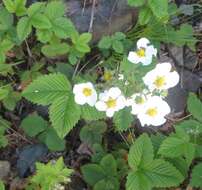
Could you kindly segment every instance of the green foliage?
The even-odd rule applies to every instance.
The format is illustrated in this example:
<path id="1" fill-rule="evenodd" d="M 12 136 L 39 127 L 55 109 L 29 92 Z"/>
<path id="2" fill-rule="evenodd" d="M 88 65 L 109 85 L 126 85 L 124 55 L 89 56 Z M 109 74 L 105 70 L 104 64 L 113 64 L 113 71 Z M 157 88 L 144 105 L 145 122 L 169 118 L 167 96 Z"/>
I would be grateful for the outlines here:
<path id="1" fill-rule="evenodd" d="M 5 188 L 4 184 L 0 179 L 0 190 L 5 190 Z"/>
<path id="2" fill-rule="evenodd" d="M 20 127 L 24 130 L 27 135 L 31 137 L 34 137 L 43 131 L 48 127 L 48 125 L 47 121 L 46 121 L 41 117 L 35 114 L 31 115 L 30 115 L 26 117 L 26 118 L 22 120 Z"/>
<path id="3" fill-rule="evenodd" d="M 83 126 L 80 132 L 80 137 L 81 141 L 82 141 L 92 146 L 95 144 L 101 144 L 102 142 L 102 136 L 105 131 L 106 131 L 107 127 L 105 122 L 99 121 L 95 121 L 97 122 L 93 122 L 87 125 Z"/>
<path id="4" fill-rule="evenodd" d="M 138 6 L 136 7 L 141 6 L 145 4 L 145 0 L 128 0 L 128 4 L 131 6 Z"/>
<path id="5" fill-rule="evenodd" d="M 192 114 L 194 118 L 202 122 L 202 116 L 201 118 L 202 108 L 202 104 L 200 100 L 199 100 L 195 94 L 190 93 L 187 104 L 188 108 L 188 111 Z"/>
<path id="6" fill-rule="evenodd" d="M 8 52 L 6 51 L 8 51 L 13 47 L 13 43 L 8 39 L 4 38 L 6 39 L 2 40 L 0 38 L 0 64 L 4 63 L 6 58 L 5 54 Z"/>
<path id="7" fill-rule="evenodd" d="M 25 14 L 26 12 L 25 3 L 26 5 L 26 0 L 3 0 L 3 2 L 6 8 L 10 13 L 14 13 L 18 16 L 21 16 Z"/>
<path id="8" fill-rule="evenodd" d="M 119 188 L 119 181 L 117 177 L 117 165 L 116 161 L 112 155 L 110 154 L 108 154 L 104 157 L 103 157 L 99 164 L 87 164 L 83 166 L 81 168 L 84 179 L 88 184 L 92 186 L 94 190 L 118 190 Z"/>
<path id="9" fill-rule="evenodd" d="M 46 164 L 38 163 L 36 163 L 36 174 L 32 177 L 31 182 L 41 187 L 41 189 L 46 190 L 51 190 L 55 189 L 55 186 L 61 183 L 66 183 L 70 181 L 70 179 L 69 178 L 73 171 L 70 169 L 66 168 L 62 158 L 61 156 L 54 164 L 54 162 L 50 162 Z"/>
<path id="10" fill-rule="evenodd" d="M 195 146 L 194 144 L 190 142 L 190 137 L 184 131 L 184 130 L 176 128 L 176 133 L 172 134 L 163 141 L 161 145 L 158 153 L 166 157 L 172 158 L 177 157 L 184 156 L 186 159 L 188 165 L 192 163 L 191 162 L 193 159 L 195 155 Z"/>
<path id="11" fill-rule="evenodd" d="M 75 125 L 79 120 L 80 118 L 81 110 L 80 112 L 80 107 L 74 102 L 73 95 L 70 94 L 69 97 L 64 96 L 60 96 L 62 97 L 56 99 L 50 107 L 49 111 L 50 117 L 51 122 L 53 126 L 57 132 L 59 136 L 59 137 L 64 138 L 68 133 Z"/>
<path id="12" fill-rule="evenodd" d="M 117 130 L 120 131 L 124 131 L 128 129 L 131 125 L 134 119 L 132 115 L 129 113 L 131 112 L 130 108 L 125 108 L 116 113 L 114 117 L 113 116 L 113 120 L 115 124 Z"/>
<path id="13" fill-rule="evenodd" d="M 127 178 L 126 189 L 129 190 L 138 190 L 142 189 L 149 190 L 153 188 L 154 187 L 167 187 L 176 186 L 180 184 L 182 182 L 183 178 L 182 174 L 170 163 L 169 162 L 162 159 L 154 159 L 153 148 L 152 143 L 148 135 L 144 134 L 137 139 L 130 149 L 129 155 L 128 159 L 129 165 L 132 169 Z"/>
<path id="14" fill-rule="evenodd" d="M 194 187 L 202 188 L 202 180 L 201 182 L 202 174 L 202 163 L 200 163 L 194 167 L 192 171 L 190 184 L 193 188 Z"/>
<path id="15" fill-rule="evenodd" d="M 61 97 L 67 96 L 68 98 L 68 94 L 71 89 L 71 85 L 65 76 L 61 74 L 57 73 L 58 74 L 51 74 L 39 77 L 30 84 L 24 91 L 22 95 L 26 98 L 34 103 L 40 104 L 43 105 L 48 105 L 52 103 L 53 103 L 53 101 Z"/>
<path id="16" fill-rule="evenodd" d="M 9 129 L 10 123 L 4 119 L 0 116 L 0 148 L 5 147 L 8 145 L 8 140 L 6 136 L 5 137 L 5 133 L 7 129 L 8 127 Z"/>
<path id="17" fill-rule="evenodd" d="M 104 50 L 108 50 L 112 48 L 116 53 L 123 53 L 124 51 L 124 47 L 123 43 L 126 38 L 125 34 L 124 34 L 120 32 L 116 32 L 115 34 L 110 37 L 111 36 L 104 36 L 99 42 L 98 46 L 99 48 Z"/>

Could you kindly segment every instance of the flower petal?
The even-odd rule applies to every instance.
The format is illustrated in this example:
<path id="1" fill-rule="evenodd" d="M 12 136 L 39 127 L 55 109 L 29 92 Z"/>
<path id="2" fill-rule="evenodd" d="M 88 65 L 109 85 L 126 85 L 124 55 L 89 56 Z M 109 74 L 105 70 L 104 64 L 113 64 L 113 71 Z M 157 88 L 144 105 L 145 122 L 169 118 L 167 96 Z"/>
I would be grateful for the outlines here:
<path id="1" fill-rule="evenodd" d="M 150 41 L 146 38 L 142 38 L 138 40 L 137 43 L 137 47 L 138 49 L 143 48 L 147 48 L 148 44 L 150 44 Z"/>
<path id="2" fill-rule="evenodd" d="M 115 111 L 113 110 L 115 109 L 108 109 L 106 112 L 107 117 L 113 117 Z"/>
<path id="3" fill-rule="evenodd" d="M 87 101 L 86 97 L 79 94 L 76 94 L 74 98 L 74 99 L 77 104 L 84 105 Z"/>
<path id="4" fill-rule="evenodd" d="M 117 87 L 113 87 L 109 89 L 108 93 L 109 97 L 114 98 L 115 98 L 115 99 L 121 95 L 121 90 Z"/>
<path id="5" fill-rule="evenodd" d="M 98 101 L 95 105 L 96 109 L 99 111 L 106 111 L 107 107 L 107 105 L 102 101 Z"/>
<path id="6" fill-rule="evenodd" d="M 135 64 L 138 64 L 140 61 L 140 57 L 135 53 L 137 52 L 129 52 L 128 59 L 129 61 Z"/>

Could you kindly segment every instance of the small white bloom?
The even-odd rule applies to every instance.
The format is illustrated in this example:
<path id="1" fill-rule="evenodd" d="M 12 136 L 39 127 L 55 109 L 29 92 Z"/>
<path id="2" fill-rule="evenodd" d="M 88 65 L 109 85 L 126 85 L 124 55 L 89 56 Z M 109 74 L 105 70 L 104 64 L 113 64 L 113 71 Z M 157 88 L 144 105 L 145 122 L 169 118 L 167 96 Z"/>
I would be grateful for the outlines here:
<path id="1" fill-rule="evenodd" d="M 180 78 L 178 73 L 175 71 L 173 71 L 171 72 L 172 67 L 170 63 L 159 63 L 161 64 L 157 64 L 155 68 L 146 74 L 143 78 L 144 83 L 148 86 L 150 90 L 155 90 L 153 89 L 161 90 L 165 90 L 173 87 L 177 85 L 179 81 Z"/>
<path id="2" fill-rule="evenodd" d="M 150 45 L 150 41 L 149 40 L 145 38 L 142 38 L 137 41 L 137 49 L 138 50 L 129 52 L 128 59 L 131 62 L 135 64 L 142 63 L 144 65 L 148 65 L 152 63 L 153 56 L 156 56 L 157 54 L 157 49 L 152 45 Z"/>
<path id="3" fill-rule="evenodd" d="M 94 88 L 92 83 L 90 82 L 86 82 L 88 83 L 82 83 L 74 85 L 73 92 L 75 96 L 74 97 L 76 103 L 82 105 L 86 104 L 86 103 L 91 106 L 94 106 L 97 100 L 97 94 Z"/>
<path id="4" fill-rule="evenodd" d="M 126 103 L 125 97 L 122 95 L 121 90 L 117 87 L 113 87 L 106 91 L 105 91 L 99 95 L 99 100 L 95 105 L 96 109 L 100 111 L 105 111 L 107 116 L 110 117 L 112 117 L 116 111 L 118 111 L 124 108 Z"/>
<path id="5" fill-rule="evenodd" d="M 118 80 L 124 80 L 124 75 L 122 74 L 118 74 Z"/>
<path id="6" fill-rule="evenodd" d="M 161 98 L 157 96 L 154 96 L 149 98 L 144 106 L 144 109 L 141 109 L 137 116 L 140 121 L 142 126 L 147 125 L 159 126 L 165 123 L 166 121 L 165 116 L 171 112 L 169 105 Z"/>
<path id="7" fill-rule="evenodd" d="M 131 106 L 132 108 L 132 109 L 131 113 L 135 115 L 136 115 L 142 110 L 143 110 L 145 105 L 147 101 L 147 98 L 150 96 L 147 96 L 141 93 L 136 93 L 132 95 L 127 101 L 127 106 Z"/>

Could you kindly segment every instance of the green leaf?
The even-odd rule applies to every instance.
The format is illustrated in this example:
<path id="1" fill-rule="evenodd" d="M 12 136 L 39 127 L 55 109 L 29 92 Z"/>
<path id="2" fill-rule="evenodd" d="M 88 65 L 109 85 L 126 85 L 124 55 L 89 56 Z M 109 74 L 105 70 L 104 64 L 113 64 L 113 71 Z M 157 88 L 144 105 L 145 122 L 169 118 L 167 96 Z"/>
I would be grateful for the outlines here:
<path id="1" fill-rule="evenodd" d="M 119 53 L 123 53 L 124 49 L 122 42 L 117 40 L 114 40 L 112 43 L 112 48 L 113 48 L 115 52 Z"/>
<path id="2" fill-rule="evenodd" d="M 125 39 L 126 37 L 127 36 L 123 33 L 121 32 L 117 32 L 113 35 L 113 39 L 120 41 Z"/>
<path id="3" fill-rule="evenodd" d="M 131 6 L 133 6 L 137 7 L 141 6 L 145 4 L 145 0 L 128 0 L 128 4 Z"/>
<path id="4" fill-rule="evenodd" d="M 112 41 L 110 37 L 109 36 L 105 36 L 99 41 L 98 46 L 100 49 L 109 49 L 111 47 L 112 43 Z"/>
<path id="5" fill-rule="evenodd" d="M 130 108 L 125 108 L 116 113 L 115 114 L 113 118 L 113 123 L 114 121 L 117 130 L 120 131 L 124 131 L 130 128 L 131 125 L 134 119 L 131 113 L 129 112 L 131 112 Z"/>
<path id="6" fill-rule="evenodd" d="M 201 181 L 202 177 L 202 163 L 200 163 L 194 167 L 192 171 L 190 184 L 192 187 L 196 187 L 200 188 L 198 187 L 202 188 L 202 179 Z"/>
<path id="7" fill-rule="evenodd" d="M 69 45 L 66 43 L 55 43 L 57 44 L 44 45 L 41 50 L 43 54 L 47 56 L 48 57 L 53 57 L 61 55 L 63 55 L 69 52 Z"/>
<path id="8" fill-rule="evenodd" d="M 36 30 L 37 38 L 38 40 L 43 43 L 46 43 L 50 41 L 52 36 L 52 31 L 51 31 L 47 29 L 44 29 L 40 30 L 42 29 L 38 29 Z"/>
<path id="9" fill-rule="evenodd" d="M 51 24 L 51 23 L 48 18 L 44 15 L 39 13 L 35 14 L 33 17 L 32 15 L 31 22 L 31 23 L 35 28 L 40 29 L 50 29 L 52 25 Z"/>
<path id="10" fill-rule="evenodd" d="M 95 184 L 95 187 L 94 185 L 93 190 L 119 190 L 119 182 L 117 178 L 109 177 L 111 178 L 101 180 Z"/>
<path id="11" fill-rule="evenodd" d="M 140 167 L 144 167 L 145 166 L 148 164 L 150 164 L 153 160 L 154 155 L 153 154 L 153 148 L 152 143 L 150 139 L 147 134 L 144 134 L 140 136 L 131 147 L 129 152 L 128 161 L 129 165 L 132 169 L 136 170 Z"/>
<path id="12" fill-rule="evenodd" d="M 15 2 L 15 12 L 17 16 L 22 16 L 26 13 L 26 9 L 25 4 L 26 4 L 26 0 L 17 0 L 13 1 Z"/>
<path id="13" fill-rule="evenodd" d="M 10 13 L 14 13 L 15 11 L 15 5 L 13 1 L 11 0 L 3 0 L 3 2 L 6 8 Z"/>
<path id="14" fill-rule="evenodd" d="M 46 141 L 44 141 L 47 146 L 50 149 L 48 150 L 55 151 L 63 151 L 65 148 L 65 140 L 64 140 L 60 138 L 59 137 L 56 132 L 53 128 L 48 128 L 47 132 L 46 130 L 45 140 Z"/>
<path id="15" fill-rule="evenodd" d="M 0 190 L 5 190 L 5 188 L 4 184 L 0 179 Z"/>
<path id="16" fill-rule="evenodd" d="M 100 165 L 103 169 L 106 175 L 110 177 L 111 176 L 116 176 L 117 174 L 117 165 L 116 161 L 112 155 L 111 154 L 107 154 L 104 158 L 103 157 L 100 163 Z"/>
<path id="17" fill-rule="evenodd" d="M 82 105 L 81 108 L 81 118 L 86 119 L 84 120 L 90 121 L 102 119 L 104 119 L 106 116 L 104 112 L 100 112 L 94 107 L 93 107 L 86 105 Z"/>
<path id="18" fill-rule="evenodd" d="M 7 89 L 0 89 L 0 100 L 2 100 L 8 96 L 9 92 L 9 90 Z"/>
<path id="19" fill-rule="evenodd" d="M 40 13 L 44 10 L 45 6 L 45 3 L 41 2 L 38 2 L 33 4 L 27 9 L 27 13 L 29 17 L 32 17 L 39 13 Z"/>
<path id="20" fill-rule="evenodd" d="M 100 166 L 96 164 L 87 164 L 83 166 L 82 165 L 81 169 L 84 179 L 89 185 L 94 186 L 96 183 L 105 178 L 105 173 L 101 166 Z"/>
<path id="21" fill-rule="evenodd" d="M 80 112 L 81 114 L 80 108 L 74 101 L 73 95 L 69 95 L 69 97 L 66 96 L 62 96 L 54 101 L 49 110 L 49 114 L 52 124 L 56 131 L 59 136 L 59 137 L 64 138 L 68 133 L 75 125 L 79 120 L 80 118 Z"/>
<path id="22" fill-rule="evenodd" d="M 92 34 L 90 33 L 83 33 L 79 36 L 79 40 L 77 40 L 81 43 L 89 43 L 92 38 Z"/>
<path id="23" fill-rule="evenodd" d="M 152 186 L 150 180 L 147 179 L 149 178 L 142 173 L 143 172 L 138 171 L 136 172 L 130 172 L 127 177 L 126 188 L 126 190 L 151 190 L 152 188 Z"/>
<path id="24" fill-rule="evenodd" d="M 163 18 L 169 17 L 168 16 L 168 0 L 148 0 L 148 4 L 152 11 L 155 16 L 160 19 Z"/>
<path id="25" fill-rule="evenodd" d="M 54 28 L 52 28 L 56 36 L 60 38 L 64 39 L 71 36 L 72 33 L 75 32 L 75 28 L 73 24 L 70 19 L 62 17 L 58 18 L 57 18 L 52 21 L 53 27 Z"/>
<path id="26" fill-rule="evenodd" d="M 30 20 L 28 17 L 23 17 L 18 21 L 17 26 L 17 32 L 18 36 L 21 41 L 25 40 L 31 32 L 32 30 L 32 28 Z"/>
<path id="27" fill-rule="evenodd" d="M 202 122 L 202 104 L 200 100 L 199 100 L 195 94 L 191 93 L 190 93 L 187 104 L 188 108 L 188 110 L 193 116 L 193 117 Z"/>
<path id="28" fill-rule="evenodd" d="M 42 117 L 41 117 L 35 114 L 34 115 L 30 115 L 26 117 L 26 118 L 22 120 L 20 127 L 25 131 L 25 133 L 31 137 L 34 137 L 45 130 L 48 126 L 47 120 L 46 122 Z"/>
<path id="29" fill-rule="evenodd" d="M 102 140 L 102 134 L 106 131 L 107 127 L 105 122 L 101 121 L 97 121 L 93 122 L 88 125 L 83 126 L 80 132 L 80 137 L 81 141 L 86 143 L 92 146 L 95 144 L 101 144 Z"/>
<path id="30" fill-rule="evenodd" d="M 34 103 L 40 104 L 43 105 L 48 105 L 52 103 L 53 103 L 54 100 L 59 98 L 61 97 L 68 96 L 69 92 L 71 89 L 71 85 L 68 80 L 63 74 L 58 73 L 56 74 L 51 74 L 39 77 L 35 80 L 23 91 L 22 95 L 26 98 Z"/>
<path id="31" fill-rule="evenodd" d="M 194 135 L 202 133 L 202 124 L 196 120 L 188 119 L 190 120 L 186 120 L 180 123 L 175 127 L 180 128 L 184 130 L 189 134 L 193 134 Z"/>
<path id="32" fill-rule="evenodd" d="M 4 7 L 0 7 L 0 31 L 4 31 L 10 29 L 13 24 L 13 15 L 8 12 Z"/>
<path id="33" fill-rule="evenodd" d="M 48 3 L 46 8 L 45 13 L 49 18 L 51 20 L 64 16 L 65 12 L 65 7 L 64 3 L 63 3 L 60 1 L 52 1 Z"/>
<path id="34" fill-rule="evenodd" d="M 153 187 L 167 187 L 178 186 L 184 179 L 184 178 L 180 172 L 172 165 L 170 163 L 160 159 L 157 159 L 153 161 L 147 169 L 147 175 L 151 182 Z"/>
<path id="35" fill-rule="evenodd" d="M 140 25 L 144 25 L 148 24 L 148 23 L 150 20 L 152 16 L 152 12 L 151 11 L 148 7 L 143 7 L 145 8 L 140 9 L 139 17 L 137 18 L 140 20 L 138 20 L 140 24 Z"/>

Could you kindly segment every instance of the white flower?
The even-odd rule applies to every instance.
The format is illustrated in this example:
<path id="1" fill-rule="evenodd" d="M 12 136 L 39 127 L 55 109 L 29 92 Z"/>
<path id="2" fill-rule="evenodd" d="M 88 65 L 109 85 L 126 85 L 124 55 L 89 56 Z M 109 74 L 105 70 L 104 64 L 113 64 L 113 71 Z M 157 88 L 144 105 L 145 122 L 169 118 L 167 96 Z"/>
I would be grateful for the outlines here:
<path id="1" fill-rule="evenodd" d="M 147 101 L 147 98 L 149 98 L 149 96 L 147 96 L 141 93 L 136 93 L 132 95 L 127 101 L 127 106 L 131 106 L 132 107 L 132 111 L 130 112 L 135 115 L 136 115 L 142 110 L 143 110 L 145 105 Z"/>
<path id="2" fill-rule="evenodd" d="M 171 112 L 169 105 L 163 100 L 159 97 L 158 96 L 154 96 L 149 98 L 144 106 L 144 109 L 140 110 L 140 111 L 137 116 L 140 121 L 142 126 L 147 125 L 159 126 L 165 123 L 166 121 L 165 116 Z"/>
<path id="3" fill-rule="evenodd" d="M 177 85 L 179 81 L 180 78 L 178 73 L 175 71 L 173 71 L 171 72 L 172 67 L 170 63 L 159 63 L 161 64 L 157 64 L 155 68 L 146 74 L 143 78 L 144 83 L 148 86 L 150 90 L 158 89 L 159 90 L 165 90 L 173 87 Z"/>
<path id="4" fill-rule="evenodd" d="M 76 103 L 82 105 L 86 104 L 86 103 L 91 106 L 94 106 L 97 100 L 97 94 L 94 88 L 92 83 L 90 82 L 86 82 L 88 83 L 82 83 L 74 85 L 73 92 L 75 96 L 74 97 Z"/>
<path id="5" fill-rule="evenodd" d="M 137 41 L 137 49 L 138 50 L 129 52 L 128 59 L 131 62 L 135 64 L 142 63 L 144 65 L 148 65 L 152 63 L 153 56 L 156 56 L 157 54 L 157 49 L 152 45 L 150 45 L 150 41 L 149 40 L 145 38 L 142 38 Z"/>
<path id="6" fill-rule="evenodd" d="M 105 91 L 99 95 L 99 100 L 95 105 L 96 109 L 100 111 L 105 111 L 107 116 L 110 117 L 112 117 L 114 114 L 114 112 L 118 111 L 124 108 L 126 103 L 126 101 L 124 97 L 121 92 L 121 90 L 117 87 L 113 87 L 106 91 Z"/>

